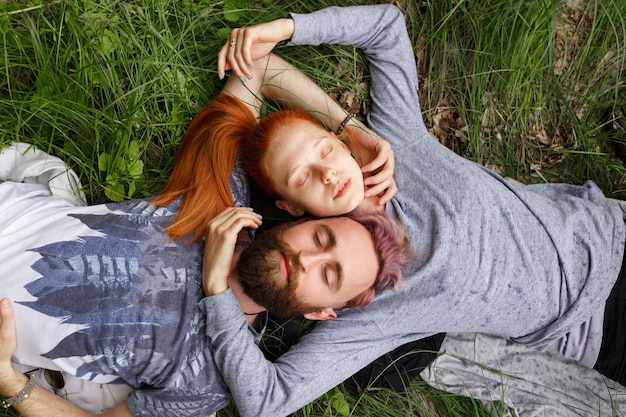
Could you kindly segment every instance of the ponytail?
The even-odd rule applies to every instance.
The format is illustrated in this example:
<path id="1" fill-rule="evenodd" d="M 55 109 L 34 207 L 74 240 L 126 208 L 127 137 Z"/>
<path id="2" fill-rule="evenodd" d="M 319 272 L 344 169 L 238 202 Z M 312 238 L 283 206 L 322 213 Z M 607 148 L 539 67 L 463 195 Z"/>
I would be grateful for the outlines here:
<path id="1" fill-rule="evenodd" d="M 173 239 L 180 239 L 192 234 L 190 239 L 192 242 L 203 236 L 209 221 L 226 208 L 234 205 L 229 182 L 230 174 L 240 151 L 249 177 L 259 185 L 270 199 L 276 200 L 282 198 L 278 193 L 265 160 L 266 153 L 278 131 L 285 126 L 295 123 L 309 123 L 325 128 L 320 122 L 304 111 L 298 110 L 282 110 L 268 115 L 258 123 L 251 111 L 237 99 L 227 94 L 223 93 L 213 100 L 194 117 L 175 154 L 173 170 L 167 183 L 153 204 L 160 206 L 168 205 L 178 198 L 182 198 L 175 222 L 166 229 L 168 236 Z"/>
<path id="2" fill-rule="evenodd" d="M 194 117 L 177 150 L 174 158 L 173 171 L 166 184 L 153 204 L 160 206 L 166 206 L 181 196 L 181 201 L 175 222 L 166 229 L 169 237 L 173 239 L 180 239 L 192 234 L 190 240 L 193 242 L 204 235 L 208 222 L 226 208 L 234 205 L 229 183 L 229 177 L 244 139 L 249 136 L 256 126 L 257 122 L 254 116 L 246 106 L 237 99 L 227 94 L 221 94 L 206 106 Z"/>

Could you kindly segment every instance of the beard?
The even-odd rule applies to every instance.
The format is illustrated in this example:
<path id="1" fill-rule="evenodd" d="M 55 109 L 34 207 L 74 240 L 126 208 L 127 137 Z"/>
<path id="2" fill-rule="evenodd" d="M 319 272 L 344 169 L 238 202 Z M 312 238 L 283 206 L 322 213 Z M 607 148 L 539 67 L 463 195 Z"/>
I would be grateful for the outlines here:
<path id="1" fill-rule="evenodd" d="M 251 245 L 243 249 L 236 267 L 236 274 L 245 294 L 258 304 L 263 306 L 271 313 L 283 318 L 289 318 L 315 311 L 320 309 L 301 302 L 296 295 L 298 280 L 298 270 L 300 266 L 298 257 L 282 239 L 283 232 L 291 226 L 287 224 L 282 224 L 260 234 Z M 289 278 L 287 283 L 281 272 L 279 263 L 281 253 L 289 266 Z"/>

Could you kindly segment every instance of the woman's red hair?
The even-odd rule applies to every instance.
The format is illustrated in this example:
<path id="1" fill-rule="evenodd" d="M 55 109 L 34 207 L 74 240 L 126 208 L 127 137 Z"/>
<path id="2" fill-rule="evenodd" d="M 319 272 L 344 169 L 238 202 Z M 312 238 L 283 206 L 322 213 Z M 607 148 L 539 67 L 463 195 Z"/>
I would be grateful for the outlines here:
<path id="1" fill-rule="evenodd" d="M 234 205 L 229 183 L 230 174 L 240 150 L 248 174 L 265 191 L 269 198 L 280 199 L 265 161 L 265 155 L 275 135 L 283 127 L 300 121 L 324 126 L 305 111 L 291 110 L 284 110 L 273 113 L 264 118 L 258 123 L 251 111 L 237 99 L 227 94 L 222 93 L 201 110 L 193 119 L 181 142 L 174 157 L 173 170 L 166 184 L 153 204 L 160 206 L 166 206 L 181 196 L 181 203 L 174 223 L 167 228 L 168 236 L 173 239 L 180 239 L 190 235 L 190 240 L 194 241 L 203 236 L 209 221 L 226 208 Z"/>
<path id="2" fill-rule="evenodd" d="M 154 204 L 161 206 L 167 205 L 182 196 L 175 222 L 167 228 L 168 235 L 175 240 L 191 235 L 191 242 L 204 235 L 208 222 L 227 207 L 234 206 L 229 183 L 229 176 L 236 160 L 241 141 L 254 129 L 257 123 L 252 113 L 241 102 L 226 94 L 221 94 L 200 111 L 191 122 L 175 154 L 172 173 Z"/>

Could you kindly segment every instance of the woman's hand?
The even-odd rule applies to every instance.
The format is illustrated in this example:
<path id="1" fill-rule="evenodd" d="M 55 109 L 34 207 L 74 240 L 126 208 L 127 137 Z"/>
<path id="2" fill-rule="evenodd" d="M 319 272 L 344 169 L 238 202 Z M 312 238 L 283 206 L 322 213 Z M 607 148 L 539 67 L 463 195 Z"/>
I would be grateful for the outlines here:
<path id="1" fill-rule="evenodd" d="M 229 38 L 218 54 L 217 67 L 218 73 L 221 79 L 227 70 L 232 70 L 233 74 L 242 79 L 251 77 L 252 73 L 250 70 L 254 61 L 268 55 L 273 49 L 278 42 L 290 39 L 294 31 L 294 21 L 290 18 L 284 18 L 248 27 L 233 29 Z"/>
<path id="2" fill-rule="evenodd" d="M 261 224 L 261 216 L 254 212 L 250 208 L 232 207 L 226 209 L 210 221 L 207 228 L 203 261 L 203 288 L 207 296 L 218 294 L 228 289 L 227 281 L 230 273 L 236 244 L 239 233 L 246 227 L 257 229 Z"/>
<path id="3" fill-rule="evenodd" d="M 393 178 L 395 163 L 394 154 L 390 144 L 370 129 L 359 123 L 358 125 L 349 125 L 345 127 L 347 131 L 359 150 L 361 159 L 364 164 L 360 167 L 365 176 L 364 183 L 367 188 L 365 193 L 365 197 L 379 195 L 378 204 L 383 205 L 389 201 L 396 193 L 398 189 Z M 370 172 L 372 176 L 367 176 Z"/>

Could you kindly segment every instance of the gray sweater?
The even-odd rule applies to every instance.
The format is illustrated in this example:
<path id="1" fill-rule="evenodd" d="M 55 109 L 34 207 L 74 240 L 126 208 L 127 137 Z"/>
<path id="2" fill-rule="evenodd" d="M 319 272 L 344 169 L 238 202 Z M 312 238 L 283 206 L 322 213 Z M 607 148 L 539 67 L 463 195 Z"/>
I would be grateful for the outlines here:
<path id="1" fill-rule="evenodd" d="M 296 27 L 291 43 L 317 45 L 323 43 L 354 44 L 365 52 L 371 72 L 372 110 L 368 119 L 369 125 L 391 143 L 396 156 L 395 177 L 399 191 L 386 208 L 388 214 L 404 223 L 419 257 L 406 271 L 402 290 L 383 292 L 367 307 L 343 311 L 337 319 L 325 321 L 275 363 L 267 363 L 245 329 L 245 319 L 230 291 L 202 300 L 207 316 L 207 334 L 214 349 L 214 356 L 243 416 L 283 416 L 310 402 L 382 354 L 406 342 L 438 332 L 481 332 L 505 335 L 530 346 L 542 347 L 590 317 L 606 300 L 620 269 L 624 248 L 625 227 L 620 210 L 610 208 L 598 187 L 590 181 L 582 186 L 547 184 L 522 187 L 513 185 L 492 172 L 451 152 L 430 136 L 422 120 L 418 102 L 416 65 L 401 13 L 391 5 L 344 8 L 329 8 L 307 15 L 292 15 Z"/>

